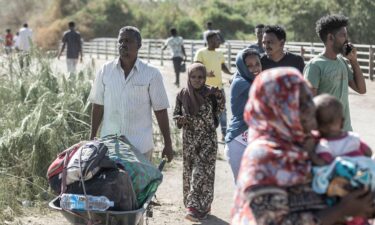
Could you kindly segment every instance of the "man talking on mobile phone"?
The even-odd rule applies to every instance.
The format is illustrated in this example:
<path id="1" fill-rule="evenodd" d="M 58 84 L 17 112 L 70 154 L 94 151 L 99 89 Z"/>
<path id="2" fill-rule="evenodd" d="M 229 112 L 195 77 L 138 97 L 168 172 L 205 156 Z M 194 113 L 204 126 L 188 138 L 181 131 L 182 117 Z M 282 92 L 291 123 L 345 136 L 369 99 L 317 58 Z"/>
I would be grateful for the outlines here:
<path id="1" fill-rule="evenodd" d="M 357 50 L 348 40 L 348 34 L 347 30 L 348 22 L 348 18 L 341 15 L 329 15 L 321 18 L 316 22 L 316 31 L 324 44 L 325 48 L 322 53 L 310 60 L 304 70 L 304 77 L 312 84 L 314 95 L 318 95 L 323 93 L 327 93 L 332 95 L 339 99 L 343 106 L 345 120 L 343 130 L 348 131 L 352 131 L 348 99 L 348 87 L 360 94 L 366 94 L 366 86 L 364 78 L 357 59 Z M 345 60 L 346 57 L 352 67 L 352 71 Z"/>

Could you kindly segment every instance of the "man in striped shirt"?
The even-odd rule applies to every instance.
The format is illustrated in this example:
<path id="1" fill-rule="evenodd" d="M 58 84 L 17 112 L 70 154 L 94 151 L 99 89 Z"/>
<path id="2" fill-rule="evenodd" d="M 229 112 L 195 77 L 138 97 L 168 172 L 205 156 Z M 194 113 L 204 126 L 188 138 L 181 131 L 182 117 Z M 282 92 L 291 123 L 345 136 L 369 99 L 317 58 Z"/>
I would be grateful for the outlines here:
<path id="1" fill-rule="evenodd" d="M 173 158 L 173 151 L 171 141 L 168 116 L 167 111 L 169 104 L 161 73 L 158 69 L 141 61 L 138 57 L 138 51 L 143 43 L 138 28 L 127 26 L 120 29 L 118 39 L 119 58 L 105 64 L 98 72 L 93 85 L 89 98 L 89 100 L 92 104 L 91 139 L 95 137 L 102 121 L 103 122 L 100 132 L 101 137 L 112 134 L 125 135 L 132 144 L 151 161 L 154 144 L 153 141 L 152 116 L 152 109 L 154 112 L 164 139 L 165 146 L 162 153 L 162 157 L 167 157 L 170 162 Z"/>

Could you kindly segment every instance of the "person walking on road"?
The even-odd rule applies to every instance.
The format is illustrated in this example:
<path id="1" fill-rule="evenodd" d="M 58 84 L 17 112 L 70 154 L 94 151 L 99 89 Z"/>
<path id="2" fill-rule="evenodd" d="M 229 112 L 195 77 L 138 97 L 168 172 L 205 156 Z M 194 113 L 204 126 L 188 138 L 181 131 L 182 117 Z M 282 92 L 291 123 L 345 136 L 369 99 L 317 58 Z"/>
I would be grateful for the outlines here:
<path id="1" fill-rule="evenodd" d="M 78 62 L 78 58 L 80 58 L 81 63 L 83 59 L 82 49 L 82 45 L 81 36 L 79 32 L 75 30 L 75 24 L 72 20 L 68 25 L 69 26 L 69 30 L 65 32 L 62 39 L 62 43 L 63 43 L 57 58 L 60 59 L 61 55 L 64 50 L 66 45 L 67 45 L 66 61 L 67 65 L 67 69 L 69 73 L 75 73 L 76 71 L 76 67 Z"/>
<path id="2" fill-rule="evenodd" d="M 366 94 L 366 84 L 357 57 L 357 50 L 349 41 L 347 29 L 349 19 L 341 15 L 328 15 L 319 19 L 316 24 L 316 30 L 325 47 L 324 52 L 310 60 L 304 71 L 304 77 L 309 80 L 313 87 L 313 92 L 315 96 L 323 93 L 327 93 L 332 95 L 339 99 L 343 106 L 345 122 L 344 123 L 344 131 L 352 131 L 348 98 L 349 88 L 360 94 Z M 352 68 L 350 69 L 345 59 L 348 60 Z"/>
<path id="3" fill-rule="evenodd" d="M 286 39 L 286 33 L 284 28 L 278 25 L 271 26 L 266 26 L 264 30 L 263 41 L 262 39 L 263 44 L 266 54 L 262 56 L 261 61 L 262 65 L 262 69 L 265 70 L 272 68 L 281 67 L 293 67 L 297 69 L 302 73 L 305 65 L 304 60 L 301 56 L 292 53 L 284 50 Z"/>
<path id="4" fill-rule="evenodd" d="M 5 41 L 4 45 L 6 54 L 8 54 L 8 55 L 12 53 L 13 46 L 14 44 L 13 40 L 14 38 L 12 32 L 11 34 L 11 29 L 6 29 Z"/>
<path id="5" fill-rule="evenodd" d="M 205 66 L 200 63 L 194 63 L 188 69 L 188 78 L 187 87 L 182 89 L 178 94 L 176 98 L 176 104 L 173 116 L 178 128 L 183 129 L 183 190 L 184 204 L 187 211 L 185 218 L 194 222 L 205 219 L 210 211 L 214 195 L 215 168 L 218 145 L 217 141 L 215 120 L 224 109 L 225 103 L 225 97 L 220 89 L 209 86 L 205 84 L 207 73 Z"/>
<path id="6" fill-rule="evenodd" d="M 207 77 L 206 84 L 221 89 L 224 94 L 224 91 L 221 71 L 231 75 L 233 75 L 225 64 L 224 60 L 224 56 L 222 52 L 215 50 L 220 47 L 220 43 L 221 43 L 219 35 L 216 31 L 212 31 L 207 34 L 207 40 L 208 46 L 204 48 L 198 50 L 194 58 L 194 62 L 199 62 L 205 65 L 207 72 Z M 220 114 L 220 123 L 222 136 L 221 139 L 223 142 L 225 139 L 226 132 L 227 126 L 227 118 L 226 109 Z"/>
<path id="7" fill-rule="evenodd" d="M 142 40 L 140 32 L 137 28 L 130 26 L 125 26 L 119 30 L 118 41 L 118 45 L 119 57 L 114 60 L 107 63 L 99 70 L 96 77 L 88 100 L 92 103 L 91 133 L 89 138 L 93 139 L 97 134 L 101 123 L 100 137 L 102 137 L 113 134 L 124 135 L 147 159 L 151 161 L 154 147 L 153 138 L 153 131 L 152 110 L 153 110 L 160 129 L 164 139 L 164 147 L 162 153 L 162 157 L 167 157 L 169 162 L 173 159 L 173 153 L 167 109 L 169 105 L 167 94 L 164 85 L 162 75 L 158 69 L 142 61 L 138 56 L 138 52 L 142 45 Z"/>
<path id="8" fill-rule="evenodd" d="M 165 42 L 164 47 L 161 49 L 164 50 L 169 46 L 171 50 L 171 55 L 174 67 L 174 68 L 176 79 L 174 84 L 178 87 L 179 87 L 180 83 L 180 79 L 181 65 L 184 59 L 185 62 L 187 57 L 186 55 L 182 37 L 181 36 L 177 36 L 177 31 L 174 27 L 170 30 L 171 36 Z"/>
<path id="9" fill-rule="evenodd" d="M 241 162 L 242 156 L 247 146 L 247 133 L 248 127 L 243 118 L 244 110 L 248 97 L 250 88 L 256 76 L 258 76 L 262 70 L 260 59 L 260 55 L 256 49 L 250 48 L 246 48 L 238 53 L 236 59 L 236 65 L 237 71 L 231 84 L 230 91 L 230 102 L 232 114 L 232 117 L 228 127 L 225 139 L 226 144 L 225 147 L 225 154 L 227 161 L 228 161 L 232 171 L 234 180 L 236 182 Z"/>
<path id="10" fill-rule="evenodd" d="M 249 48 L 253 48 L 256 49 L 262 56 L 265 52 L 265 51 L 263 47 L 262 40 L 263 40 L 264 30 L 265 26 L 262 24 L 257 24 L 255 28 L 255 34 L 257 38 L 257 43 L 255 43 L 249 46 Z"/>
<path id="11" fill-rule="evenodd" d="M 31 29 L 29 27 L 27 23 L 26 22 L 20 30 L 19 29 L 19 34 L 17 40 L 17 47 L 19 51 L 19 58 L 20 66 L 22 69 L 25 65 L 29 67 L 31 59 L 30 55 L 30 51 L 32 44 L 32 37 L 33 33 Z"/>

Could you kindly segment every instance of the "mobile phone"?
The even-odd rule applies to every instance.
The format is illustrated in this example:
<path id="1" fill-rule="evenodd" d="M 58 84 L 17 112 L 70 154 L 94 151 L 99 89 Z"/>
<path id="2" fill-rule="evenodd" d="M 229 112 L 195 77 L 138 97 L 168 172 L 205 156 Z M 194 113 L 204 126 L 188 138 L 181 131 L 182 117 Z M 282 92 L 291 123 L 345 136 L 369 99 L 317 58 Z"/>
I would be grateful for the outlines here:
<path id="1" fill-rule="evenodd" d="M 353 47 L 354 46 L 350 43 L 346 43 L 348 44 L 345 44 L 345 55 L 347 55 L 352 51 Z"/>

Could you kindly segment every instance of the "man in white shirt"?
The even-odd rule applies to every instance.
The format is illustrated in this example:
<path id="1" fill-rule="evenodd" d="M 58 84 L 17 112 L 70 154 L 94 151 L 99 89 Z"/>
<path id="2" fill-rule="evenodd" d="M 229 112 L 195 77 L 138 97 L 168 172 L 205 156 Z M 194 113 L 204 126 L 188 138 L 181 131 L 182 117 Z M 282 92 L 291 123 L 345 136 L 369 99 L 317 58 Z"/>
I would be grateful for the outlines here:
<path id="1" fill-rule="evenodd" d="M 138 51 L 143 43 L 138 28 L 127 26 L 120 29 L 118 39 L 119 58 L 105 64 L 97 74 L 88 100 L 92 103 L 91 140 L 95 137 L 102 121 L 102 124 L 100 135 L 102 137 L 111 134 L 125 135 L 132 144 L 151 161 L 153 148 L 152 109 L 154 112 L 164 139 L 164 148 L 162 153 L 162 157 L 166 156 L 170 162 L 173 158 L 173 152 L 170 134 L 167 110 L 169 104 L 161 73 L 158 69 L 141 61 L 138 57 Z"/>
<path id="2" fill-rule="evenodd" d="M 29 28 L 27 23 L 26 22 L 20 30 L 19 29 L 19 34 L 18 36 L 16 45 L 18 49 L 20 52 L 20 59 L 19 57 L 20 67 L 23 68 L 25 63 L 27 66 L 30 65 L 30 57 L 28 53 L 29 53 L 32 43 L 32 30 Z"/>
<path id="3" fill-rule="evenodd" d="M 27 52 L 30 50 L 32 41 L 32 30 L 29 28 L 27 23 L 25 23 L 21 29 L 19 31 L 18 42 L 18 46 L 19 50 L 26 52 Z"/>
<path id="4" fill-rule="evenodd" d="M 176 78 L 175 84 L 178 88 L 179 86 L 179 77 L 181 70 L 181 65 L 184 58 L 186 62 L 186 55 L 183 43 L 183 39 L 181 36 L 177 36 L 177 30 L 173 27 L 170 31 L 171 35 L 165 42 L 164 47 L 161 49 L 164 50 L 169 46 L 171 50 L 171 54 L 174 67 Z"/>

